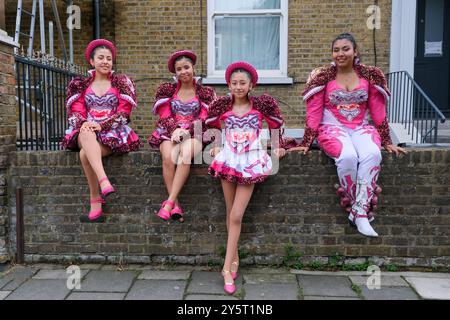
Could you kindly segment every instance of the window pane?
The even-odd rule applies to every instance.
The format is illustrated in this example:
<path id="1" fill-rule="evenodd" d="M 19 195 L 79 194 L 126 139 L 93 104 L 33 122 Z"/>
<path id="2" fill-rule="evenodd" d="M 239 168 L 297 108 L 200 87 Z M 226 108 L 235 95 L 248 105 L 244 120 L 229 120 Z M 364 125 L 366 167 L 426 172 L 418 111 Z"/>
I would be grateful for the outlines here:
<path id="1" fill-rule="evenodd" d="M 253 64 L 257 69 L 268 70 L 280 70 L 280 17 L 272 17 L 262 16 L 260 17 L 222 17 L 216 18 L 215 24 L 216 28 L 215 47 L 216 51 L 215 56 L 216 61 L 215 66 L 215 70 L 225 70 L 228 65 L 234 61 L 243 60 Z"/>
<path id="2" fill-rule="evenodd" d="M 228 10 L 244 10 L 265 9 L 281 9 L 280 2 L 282 0 L 215 0 L 215 10 L 225 11 Z"/>
<path id="3" fill-rule="evenodd" d="M 442 56 L 443 52 L 444 19 L 444 0 L 426 0 L 425 19 L 425 56 Z"/>

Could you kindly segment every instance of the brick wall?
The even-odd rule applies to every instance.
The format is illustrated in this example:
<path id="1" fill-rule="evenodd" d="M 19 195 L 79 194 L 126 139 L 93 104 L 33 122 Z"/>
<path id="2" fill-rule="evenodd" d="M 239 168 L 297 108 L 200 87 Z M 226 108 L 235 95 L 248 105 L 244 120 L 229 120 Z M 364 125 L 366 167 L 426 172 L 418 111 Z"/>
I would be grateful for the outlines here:
<path id="1" fill-rule="evenodd" d="M 186 223 L 166 225 L 154 215 L 165 196 L 159 153 L 143 151 L 105 160 L 106 169 L 119 194 L 105 206 L 108 221 L 103 224 L 79 223 L 79 216 L 88 212 L 88 189 L 76 153 L 64 152 L 15 152 L 10 171 L 11 189 L 19 186 L 24 189 L 25 235 L 26 261 L 68 262 L 72 261 L 95 262 L 116 262 L 120 259 L 130 262 L 172 262 L 198 264 L 218 261 L 226 243 L 225 208 L 220 183 L 206 175 L 206 166 L 196 165 L 179 199 L 187 212 Z M 337 253 L 350 259 L 368 258 L 379 263 L 393 263 L 405 266 L 450 266 L 450 149 L 418 149 L 399 159 L 383 153 L 382 173 L 379 181 L 384 190 L 380 198 L 380 206 L 374 227 L 381 236 L 376 239 L 365 238 L 348 226 L 346 216 L 340 207 L 332 186 L 337 181 L 336 170 L 332 161 L 319 151 L 313 151 L 308 155 L 290 154 L 282 161 L 279 173 L 257 187 L 244 218 L 240 249 L 248 264 L 281 264 L 286 245 L 292 245 L 295 251 L 303 253 L 303 259 L 325 259 Z M 12 194 L 9 201 L 14 213 L 15 200 Z"/>
<path id="2" fill-rule="evenodd" d="M 9 164 L 9 154 L 15 150 L 16 116 L 15 118 L 15 83 L 14 70 L 13 46 L 11 45 L 12 39 L 2 32 L 5 32 L 0 29 L 0 264 L 9 260 L 8 243 L 8 201 L 7 197 L 9 189 L 7 183 L 8 181 L 7 172 Z"/>

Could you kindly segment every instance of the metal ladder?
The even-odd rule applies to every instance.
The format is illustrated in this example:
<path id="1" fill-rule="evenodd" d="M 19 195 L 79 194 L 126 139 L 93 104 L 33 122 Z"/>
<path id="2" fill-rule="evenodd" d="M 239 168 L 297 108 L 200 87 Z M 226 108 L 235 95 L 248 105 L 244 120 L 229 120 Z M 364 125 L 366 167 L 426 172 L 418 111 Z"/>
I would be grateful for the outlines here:
<path id="1" fill-rule="evenodd" d="M 19 44 L 20 34 L 29 38 L 29 44 L 27 52 L 27 56 L 30 57 L 33 55 L 33 44 L 35 28 L 37 4 L 38 0 L 33 0 L 32 4 L 32 8 L 31 12 L 23 9 L 23 5 L 22 0 L 18 0 L 17 8 L 17 12 L 15 34 L 14 41 Z M 64 56 L 64 60 L 67 61 L 67 52 L 64 39 L 61 23 L 59 16 L 57 7 L 56 0 L 51 0 L 51 4 L 54 17 L 56 21 L 56 25 L 58 30 L 61 47 Z M 39 0 L 40 39 L 41 41 L 40 51 L 43 55 L 46 53 L 45 24 L 44 7 L 44 0 Z M 21 31 L 21 22 L 22 14 L 26 14 L 31 17 L 30 32 L 29 34 L 25 33 Z M 49 31 L 50 38 L 49 40 L 52 47 L 53 43 L 53 22 L 50 22 Z M 50 51 L 53 51 L 51 47 L 50 49 Z M 73 3 L 70 0 L 69 3 Z M 17 48 L 16 53 L 17 55 Z"/>
<path id="2" fill-rule="evenodd" d="M 34 33 L 36 16 L 37 0 L 33 0 L 31 12 L 23 9 L 22 4 L 22 0 L 18 0 L 15 33 L 14 41 L 19 44 L 20 34 L 29 38 L 29 44 L 27 52 L 27 56 L 31 56 L 33 52 L 33 47 Z M 29 34 L 21 32 L 20 27 L 21 23 L 22 13 L 26 14 L 31 17 L 30 32 Z M 41 30 L 42 28 L 42 21 L 41 23 Z M 45 37 L 44 40 L 45 42 Z"/>

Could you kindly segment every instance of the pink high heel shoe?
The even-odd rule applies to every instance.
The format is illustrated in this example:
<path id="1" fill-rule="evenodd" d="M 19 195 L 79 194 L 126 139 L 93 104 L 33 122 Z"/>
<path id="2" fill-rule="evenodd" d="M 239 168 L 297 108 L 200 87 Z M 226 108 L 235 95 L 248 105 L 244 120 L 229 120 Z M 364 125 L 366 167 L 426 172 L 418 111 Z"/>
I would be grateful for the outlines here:
<path id="1" fill-rule="evenodd" d="M 238 276 L 238 274 L 237 270 L 239 265 L 238 261 L 234 261 L 236 262 L 232 262 L 232 266 L 235 265 L 236 267 L 236 271 L 231 271 L 231 274 L 233 278 L 233 280 L 236 280 Z"/>
<path id="2" fill-rule="evenodd" d="M 105 177 L 101 179 L 100 178 L 99 182 L 101 190 L 102 197 L 105 198 L 110 195 L 116 192 L 115 191 L 115 190 L 111 184 L 108 178 L 106 177 Z M 105 181 L 106 181 L 110 184 L 109 186 L 105 188 L 101 188 L 101 184 Z"/>
<path id="3" fill-rule="evenodd" d="M 225 294 L 226 293 L 230 295 L 234 294 L 236 291 L 236 286 L 234 282 L 235 281 L 231 282 L 233 283 L 225 282 L 224 287 Z M 222 275 L 224 278 L 225 281 L 225 276 L 227 274 L 231 274 L 230 271 L 226 270 L 222 270 Z"/>
<path id="4" fill-rule="evenodd" d="M 89 220 L 91 221 L 96 220 L 102 216 L 103 212 L 102 208 L 101 208 L 97 210 L 91 210 L 88 215 Z M 90 200 L 90 203 L 93 204 L 98 204 L 96 203 L 104 204 L 105 202 L 103 198 L 102 197 L 98 197 L 100 198 Z"/>
<path id="5" fill-rule="evenodd" d="M 168 221 L 171 217 L 171 212 L 163 208 L 167 205 L 169 205 L 172 209 L 175 205 L 175 203 L 174 202 L 170 200 L 167 200 L 162 203 L 161 207 L 156 215 L 165 221 Z"/>

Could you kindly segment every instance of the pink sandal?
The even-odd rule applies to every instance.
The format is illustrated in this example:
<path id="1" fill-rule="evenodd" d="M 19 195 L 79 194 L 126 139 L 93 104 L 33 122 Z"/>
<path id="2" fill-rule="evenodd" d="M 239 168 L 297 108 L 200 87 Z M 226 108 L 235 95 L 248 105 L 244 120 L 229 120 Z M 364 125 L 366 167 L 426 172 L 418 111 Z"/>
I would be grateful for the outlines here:
<path id="1" fill-rule="evenodd" d="M 232 266 L 235 265 L 236 267 L 236 271 L 232 271 L 231 269 L 231 273 L 233 280 L 236 280 L 238 276 L 238 269 L 239 263 L 238 261 L 234 261 L 233 263 L 232 261 Z"/>
<path id="2" fill-rule="evenodd" d="M 91 210 L 88 215 L 89 220 L 91 221 L 96 220 L 102 216 L 103 212 L 102 208 L 98 209 L 100 210 Z M 98 204 L 96 203 L 104 204 L 105 202 L 103 198 L 102 197 L 98 197 L 100 198 L 90 200 L 90 203 L 93 204 Z"/>
<path id="3" fill-rule="evenodd" d="M 168 221 L 171 217 L 171 212 L 163 208 L 167 205 L 169 205 L 172 209 L 175 205 L 175 203 L 174 202 L 170 200 L 167 200 L 162 203 L 161 207 L 156 215 L 165 221 Z"/>
<path id="4" fill-rule="evenodd" d="M 99 183 L 101 190 L 102 197 L 105 198 L 110 195 L 116 192 L 115 191 L 115 190 L 107 177 L 105 177 L 101 179 L 100 178 Z M 107 182 L 111 185 L 105 188 L 101 188 L 101 184 L 105 181 L 109 181 Z"/>
<path id="5" fill-rule="evenodd" d="M 224 278 L 224 289 L 225 293 L 230 294 L 228 295 L 233 295 L 236 291 L 236 286 L 234 282 L 225 282 L 225 277 L 227 274 L 231 274 L 229 270 L 222 270 L 222 275 Z"/>
<path id="6" fill-rule="evenodd" d="M 175 205 L 175 207 L 171 210 L 170 214 L 172 219 L 176 221 L 183 222 L 184 222 L 183 215 L 184 217 L 184 212 L 180 206 L 179 205 Z"/>

